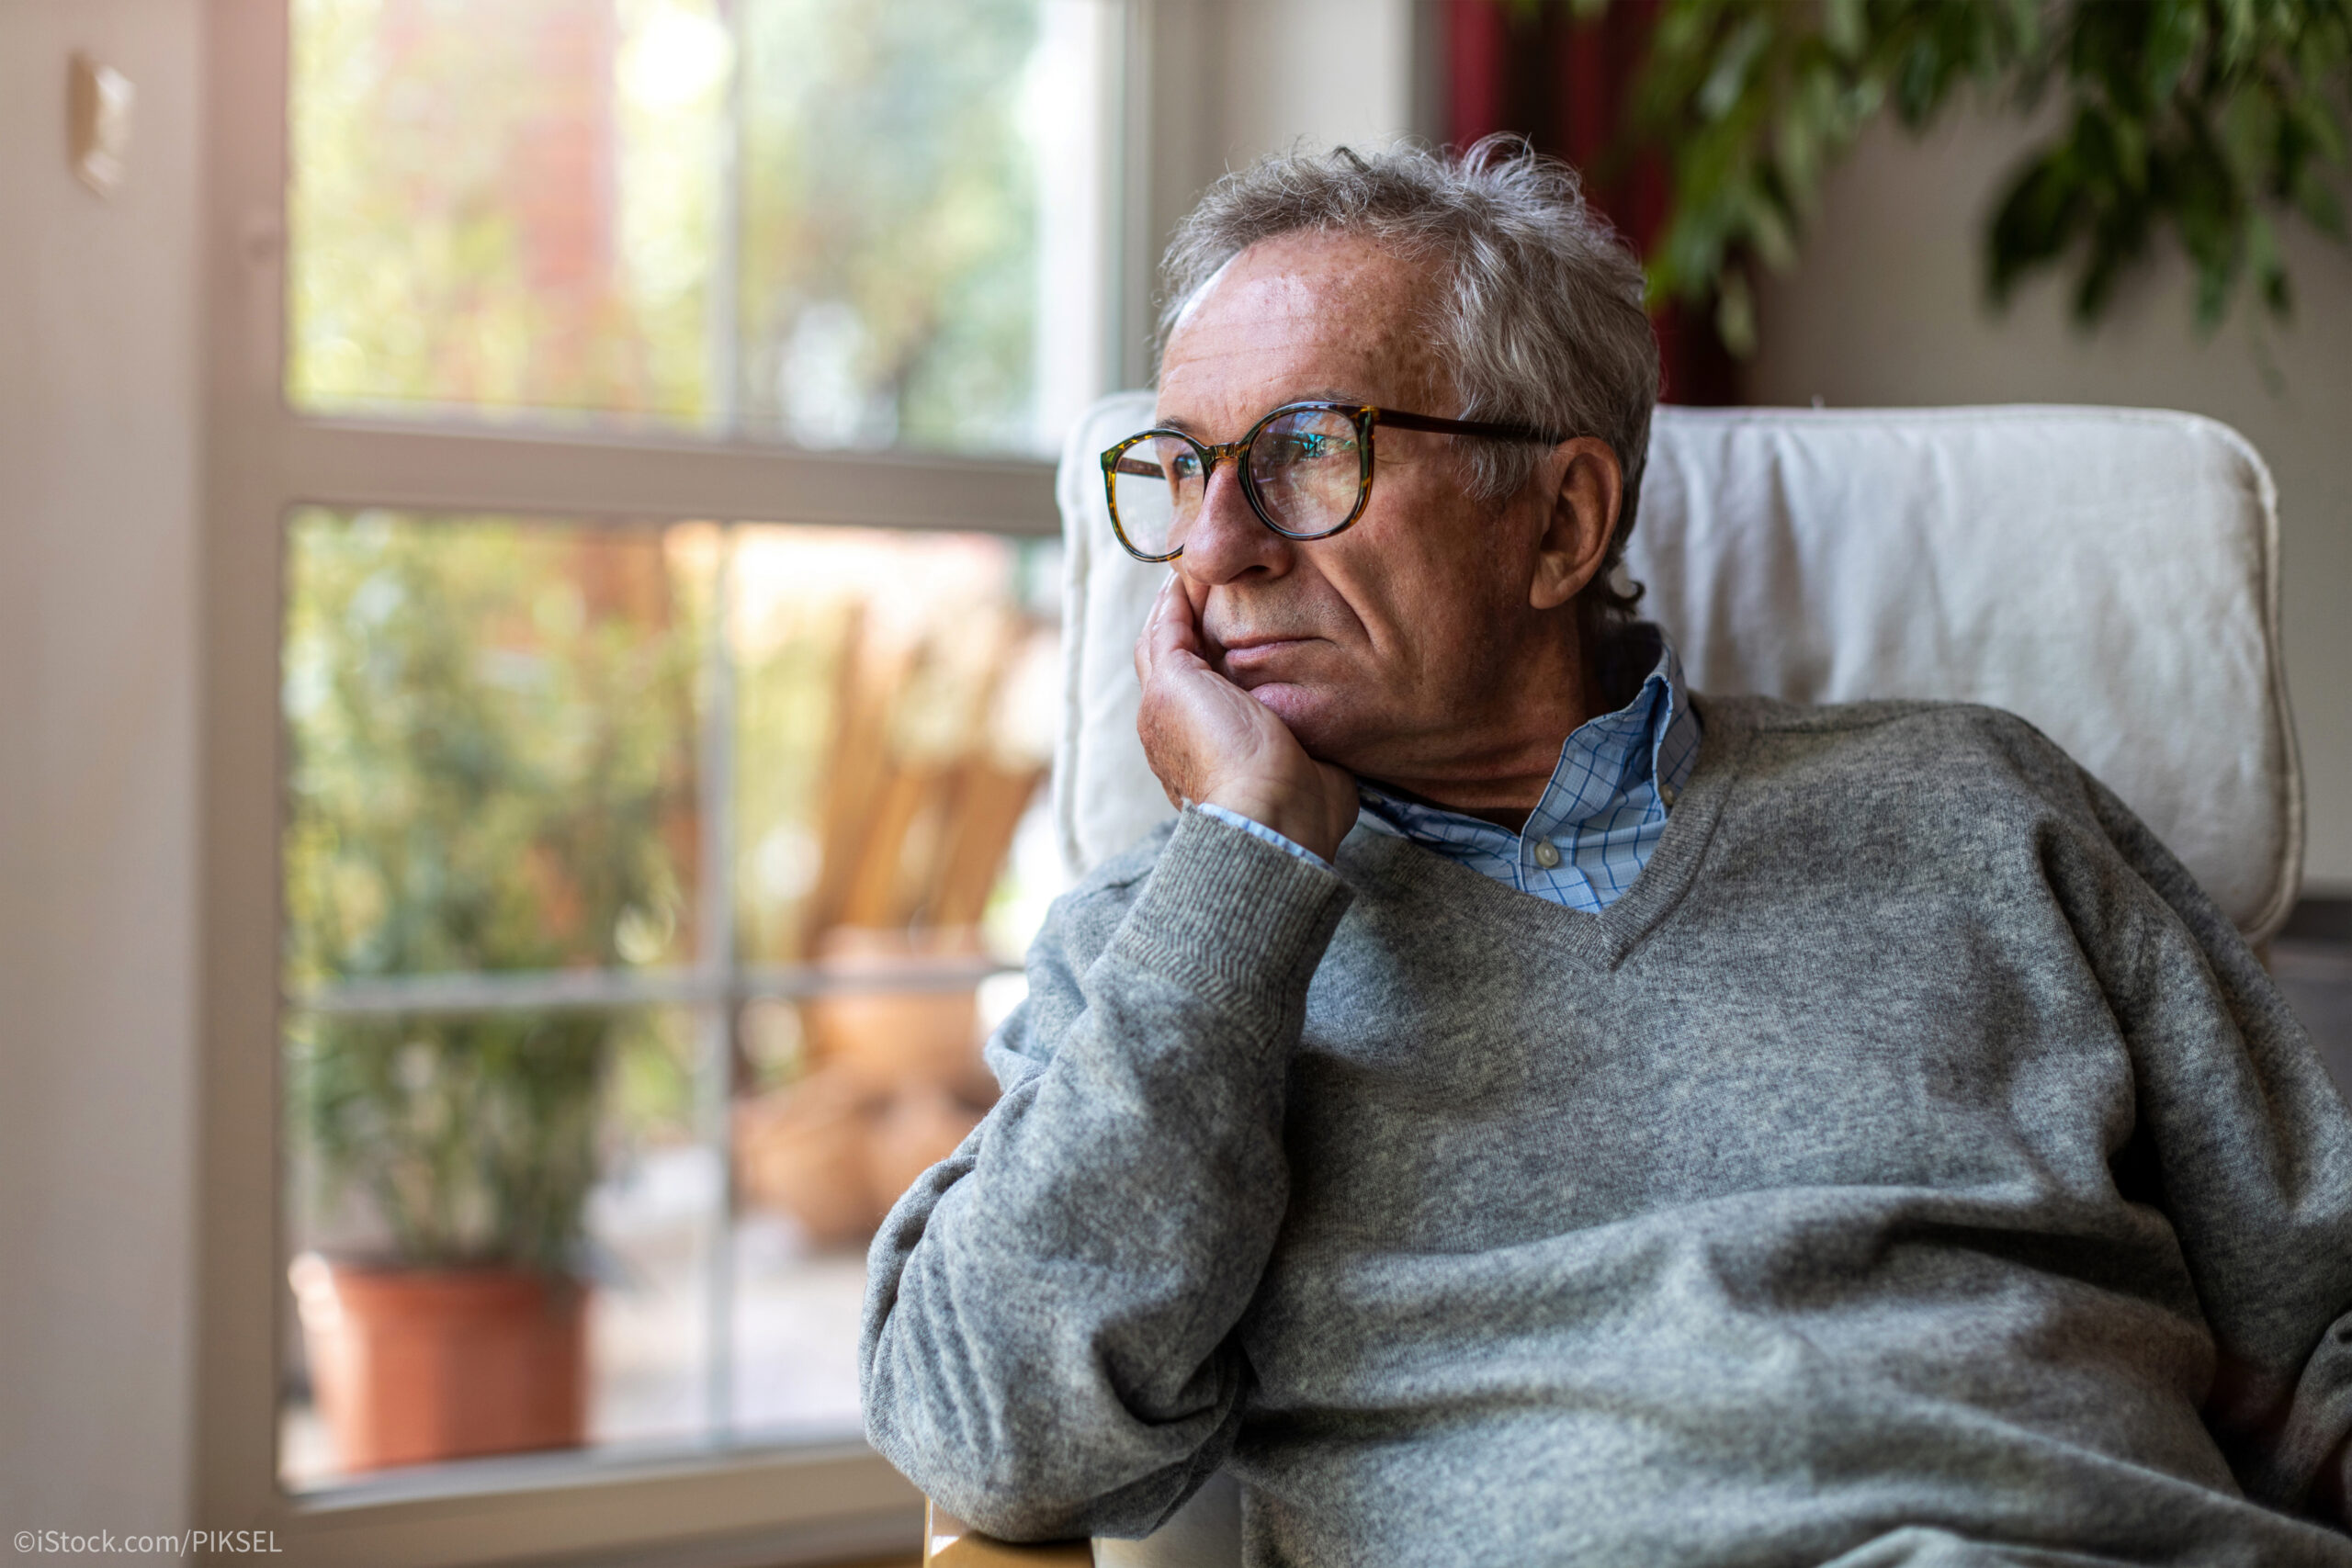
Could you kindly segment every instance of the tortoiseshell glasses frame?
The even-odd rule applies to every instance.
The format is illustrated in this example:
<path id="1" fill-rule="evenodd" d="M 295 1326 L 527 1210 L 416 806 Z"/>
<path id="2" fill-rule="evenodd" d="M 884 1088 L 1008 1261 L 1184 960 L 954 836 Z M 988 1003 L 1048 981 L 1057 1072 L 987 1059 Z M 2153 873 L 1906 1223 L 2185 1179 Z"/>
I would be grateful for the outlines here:
<path id="1" fill-rule="evenodd" d="M 1312 400 L 1284 403 L 1268 412 L 1237 441 L 1207 444 L 1182 431 L 1157 426 L 1123 440 L 1100 455 L 1112 526 L 1124 548 L 1148 564 L 1170 561 L 1182 557 L 1183 546 L 1173 538 L 1178 511 L 1171 497 L 1176 482 L 1198 483 L 1195 511 L 1217 466 L 1229 458 L 1237 463 L 1243 493 L 1260 522 L 1278 536 L 1296 541 L 1328 538 L 1346 529 L 1360 518 L 1370 498 L 1375 466 L 1374 431 L 1379 425 L 1430 433 L 1553 445 L 1567 438 L 1522 424 L 1448 419 L 1348 401 Z M 1260 440 L 1287 419 L 1296 426 L 1305 415 L 1339 415 L 1351 425 L 1357 458 L 1355 495 L 1339 520 L 1304 527 L 1285 526 L 1266 497 L 1258 464 L 1296 465 L 1302 458 L 1296 448 L 1301 437 L 1319 443 L 1336 432 L 1290 430 L 1293 451 L 1252 456 Z M 1159 480 L 1170 486 L 1169 540 L 1152 540 L 1142 518 L 1122 516 L 1119 481 L 1123 476 L 1138 481 Z M 1179 474 L 1165 457 L 1158 463 L 1128 456 L 1137 446 L 1155 441 L 1181 443 L 1176 466 L 1189 454 L 1197 467 Z M 1159 551 L 1158 545 L 1173 542 L 1175 547 Z"/>

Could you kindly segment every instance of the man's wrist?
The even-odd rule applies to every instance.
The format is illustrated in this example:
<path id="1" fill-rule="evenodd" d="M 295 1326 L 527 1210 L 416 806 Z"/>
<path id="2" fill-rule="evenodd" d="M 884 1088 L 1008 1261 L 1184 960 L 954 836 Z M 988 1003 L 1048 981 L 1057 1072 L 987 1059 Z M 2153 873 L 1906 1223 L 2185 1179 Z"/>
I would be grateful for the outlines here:
<path id="1" fill-rule="evenodd" d="M 1192 808 L 1282 850 L 1285 853 L 1325 870 L 1332 869 L 1329 860 L 1274 829 L 1252 818 L 1212 802 L 1193 803 Z"/>
<path id="2" fill-rule="evenodd" d="M 1177 980 L 1233 1001 L 1246 1001 L 1254 1017 L 1276 998 L 1296 998 L 1320 962 L 1321 953 L 1350 897 L 1345 878 L 1265 841 L 1270 831 L 1249 818 L 1250 829 L 1235 826 L 1211 803 L 1191 802 L 1161 852 L 1143 894 L 1104 956 Z"/>
<path id="3" fill-rule="evenodd" d="M 1215 807 L 1270 829 L 1328 865 L 1337 853 L 1339 835 L 1331 832 L 1322 811 L 1283 796 L 1262 796 L 1248 791 L 1220 789 L 1195 804 Z"/>

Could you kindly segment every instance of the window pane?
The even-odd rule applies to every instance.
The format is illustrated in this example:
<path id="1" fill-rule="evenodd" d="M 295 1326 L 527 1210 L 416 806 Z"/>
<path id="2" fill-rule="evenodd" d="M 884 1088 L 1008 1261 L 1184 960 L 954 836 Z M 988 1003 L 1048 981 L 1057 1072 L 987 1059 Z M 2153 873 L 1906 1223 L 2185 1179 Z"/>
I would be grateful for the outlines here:
<path id="1" fill-rule="evenodd" d="M 288 1280 L 293 1290 L 281 1423 L 280 1476 L 298 1490 L 387 1468 L 514 1451 L 698 1438 L 707 1429 L 709 1255 L 724 1223 L 719 1171 L 693 1119 L 695 1020 L 682 1009 L 416 1015 L 295 1013 L 287 1032 Z"/>
<path id="2" fill-rule="evenodd" d="M 288 400 L 312 412 L 594 418 L 835 447 L 907 446 L 958 451 L 1046 451 L 1100 382 L 1105 310 L 1099 64 L 1113 9 L 1099 0 L 294 0 L 290 119 Z"/>
<path id="3" fill-rule="evenodd" d="M 327 1485 L 389 1467 L 548 1448 L 838 1440 L 859 1431 L 854 1355 L 865 1247 L 888 1203 L 967 1133 L 995 1095 L 978 1052 L 986 1029 L 1019 999 L 1018 957 L 1060 881 L 1042 789 L 1056 712 L 1057 546 L 978 535 L 693 523 L 649 527 L 307 509 L 289 520 L 283 665 L 288 801 L 283 842 L 287 1297 L 281 1471 L 289 1486 Z"/>
<path id="4" fill-rule="evenodd" d="M 294 0 L 289 108 L 289 400 L 319 411 L 412 412 L 444 404 L 489 410 L 597 411 L 664 425 L 701 425 L 712 415 L 712 237 L 718 218 L 729 40 L 706 0 Z"/>
<path id="5" fill-rule="evenodd" d="M 903 949 L 1020 958 L 1042 908 L 999 877 L 1051 761 L 1057 681 L 1059 545 L 982 536 L 750 525 L 735 530 L 729 569 L 729 640 L 737 668 L 740 949 L 748 963 L 787 964 Z"/>
<path id="6" fill-rule="evenodd" d="M 716 529 L 632 531 L 308 511 L 291 524 L 284 699 L 291 773 L 285 856 L 289 986 L 442 973 L 673 964 L 693 955 L 696 852 L 695 684 Z"/>
<path id="7" fill-rule="evenodd" d="M 473 518 L 304 511 L 290 521 L 283 671 L 289 789 L 284 844 L 288 1280 L 293 1291 L 281 1471 L 301 1486 L 386 1467 L 514 1450 L 701 1436 L 708 1423 L 710 1256 L 724 1233 L 723 1180 L 695 1107 L 699 1052 L 718 1007 L 550 1007 L 550 987 L 675 974 L 694 957 L 701 814 L 697 750 L 718 532 L 710 526 L 625 530 Z"/>
<path id="8" fill-rule="evenodd" d="M 754 1001 L 741 1012 L 735 1124 L 737 1182 L 733 1416 L 749 1433 L 858 1429 L 854 1349 L 865 1246 L 887 1208 L 923 1168 L 950 1154 L 995 1098 L 978 1051 L 987 1022 L 1007 1007 L 1003 964 L 1017 964 L 1061 876 L 1044 807 L 1057 692 L 1057 545 L 976 536 L 750 525 L 732 531 L 727 592 L 737 708 L 739 949 L 753 978 L 780 965 L 816 967 L 836 991 Z"/>

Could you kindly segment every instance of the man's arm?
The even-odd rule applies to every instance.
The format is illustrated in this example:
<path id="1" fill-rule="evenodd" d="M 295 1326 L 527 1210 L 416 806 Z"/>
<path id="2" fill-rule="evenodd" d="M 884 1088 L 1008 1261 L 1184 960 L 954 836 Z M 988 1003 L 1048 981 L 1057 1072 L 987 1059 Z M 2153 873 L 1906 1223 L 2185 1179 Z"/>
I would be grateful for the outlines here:
<path id="1" fill-rule="evenodd" d="M 2352 1434 L 2352 1117 L 2304 1032 L 2235 930 L 2159 840 L 2102 784 L 2080 774 L 2099 828 L 2135 875 L 2119 878 L 2062 853 L 2054 880 L 2130 1046 L 2139 1090 L 2140 1128 L 2221 1358 L 2205 1416 L 2249 1496 L 2283 1508 L 2318 1513 L 2341 1528 L 2346 1524 L 2347 1434 Z"/>
<path id="2" fill-rule="evenodd" d="M 1238 1413 L 1246 1371 L 1229 1335 L 1255 1291 L 1287 1203 L 1283 1089 L 1311 977 L 1349 897 L 1335 874 L 1230 826 L 1188 810 L 1106 942 L 1083 929 L 1118 890 L 1064 899 L 1030 956 L 1031 995 L 989 1049 L 1007 1093 L 963 1146 L 899 1201 L 872 1247 L 860 1370 L 870 1439 L 949 1511 L 1008 1539 L 1148 1532 L 1181 1505 L 1221 1460 Z"/>

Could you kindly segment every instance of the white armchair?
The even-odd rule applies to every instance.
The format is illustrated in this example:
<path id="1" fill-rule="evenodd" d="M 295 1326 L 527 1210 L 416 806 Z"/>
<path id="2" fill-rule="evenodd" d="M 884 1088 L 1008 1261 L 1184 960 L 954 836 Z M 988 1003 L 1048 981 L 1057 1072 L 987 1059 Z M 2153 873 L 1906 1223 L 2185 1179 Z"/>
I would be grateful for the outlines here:
<path id="1" fill-rule="evenodd" d="M 2278 637 L 2276 489 L 2257 454 L 2231 429 L 2194 414 L 2111 408 L 2008 406 L 1917 410 L 1658 410 L 1627 568 L 1648 590 L 1642 612 L 1668 629 L 1697 690 L 1826 703 L 1883 696 L 1957 699 L 1996 705 L 2028 717 L 2114 789 L 2187 864 L 2251 942 L 2262 942 L 2283 922 L 2299 886 L 2303 799 Z M 1110 532 L 1096 454 L 1150 422 L 1150 392 L 1106 397 L 1080 420 L 1062 457 L 1058 489 L 1067 550 L 1064 715 L 1053 786 L 1062 852 L 1073 875 L 1124 848 L 1169 810 L 1136 742 L 1132 645 L 1163 571 L 1126 557 Z M 1228 1568 L 1238 1560 L 1238 1506 L 1230 1483 L 1216 1483 L 1149 1541 L 1096 1541 L 1091 1562 L 1162 1568 Z M 940 1562 L 1050 1562 L 967 1538 Z"/>

